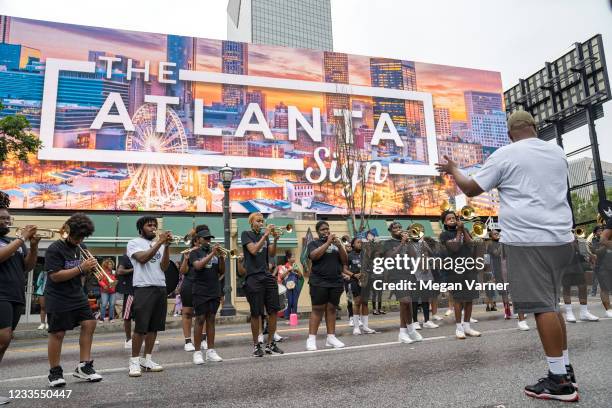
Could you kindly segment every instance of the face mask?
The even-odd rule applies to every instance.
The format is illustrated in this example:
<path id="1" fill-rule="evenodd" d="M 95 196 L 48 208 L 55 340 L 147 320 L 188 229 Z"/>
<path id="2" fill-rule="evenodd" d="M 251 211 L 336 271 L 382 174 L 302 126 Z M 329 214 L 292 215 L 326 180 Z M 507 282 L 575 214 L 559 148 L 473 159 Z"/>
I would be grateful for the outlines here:
<path id="1" fill-rule="evenodd" d="M 445 230 L 450 231 L 455 231 L 457 227 L 455 226 L 457 225 L 446 225 L 445 223 L 444 228 Z"/>
<path id="2" fill-rule="evenodd" d="M 5 226 L 1 227 L 0 228 L 0 236 L 4 236 L 8 234 L 10 230 L 8 227 L 3 227 Z"/>

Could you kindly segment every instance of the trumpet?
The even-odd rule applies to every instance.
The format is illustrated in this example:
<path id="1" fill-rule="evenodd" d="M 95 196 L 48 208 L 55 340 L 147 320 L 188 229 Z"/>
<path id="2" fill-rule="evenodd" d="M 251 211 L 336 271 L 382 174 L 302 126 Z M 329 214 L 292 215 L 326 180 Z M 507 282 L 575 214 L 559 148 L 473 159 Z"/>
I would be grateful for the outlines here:
<path id="1" fill-rule="evenodd" d="M 287 224 L 286 226 L 280 227 L 275 227 L 273 231 L 279 233 L 279 235 L 283 235 L 285 233 L 291 233 L 293 230 L 293 225 L 291 224 Z"/>
<path id="2" fill-rule="evenodd" d="M 409 226 L 408 230 L 405 231 L 409 236 L 410 239 L 420 239 L 424 237 L 425 233 L 425 229 L 423 225 L 419 223 L 414 223 Z"/>
<path id="3" fill-rule="evenodd" d="M 63 229 L 53 229 L 37 228 L 37 232 L 36 237 L 40 237 L 42 239 L 52 239 L 56 234 L 62 236 L 62 238 L 67 238 L 63 235 L 67 235 Z M 24 227 L 10 226 L 9 225 L 9 229 L 15 230 L 15 235 L 17 238 L 21 238 L 21 233 Z"/>
<path id="4" fill-rule="evenodd" d="M 223 247 L 219 247 L 218 246 L 217 251 L 221 253 L 225 256 L 230 258 L 231 259 L 236 259 L 239 257 L 238 256 L 235 249 L 232 249 L 230 250 Z"/>
<path id="5" fill-rule="evenodd" d="M 578 238 L 582 238 L 582 239 L 586 238 L 586 229 L 583 227 L 579 227 L 581 226 L 574 228 L 574 235 Z"/>
<path id="6" fill-rule="evenodd" d="M 478 219 L 474 208 L 468 205 L 462 207 L 459 214 L 461 219 L 464 220 L 468 221 L 476 219 Z"/>
<path id="7" fill-rule="evenodd" d="M 175 236 L 173 234 L 172 238 L 171 243 L 175 244 L 179 244 L 190 245 L 192 237 L 189 233 L 183 237 Z M 158 232 L 156 240 L 159 240 L 162 233 L 168 232 L 173 233 L 170 231 L 162 231 Z"/>
<path id="8" fill-rule="evenodd" d="M 108 274 L 96 260 L 96 263 L 93 270 L 93 273 L 96 279 L 99 281 L 106 279 L 111 287 L 117 286 L 117 280 L 112 276 Z M 84 260 L 95 258 L 91 253 L 91 252 L 84 248 L 78 245 L 79 250 L 81 259 Z"/>

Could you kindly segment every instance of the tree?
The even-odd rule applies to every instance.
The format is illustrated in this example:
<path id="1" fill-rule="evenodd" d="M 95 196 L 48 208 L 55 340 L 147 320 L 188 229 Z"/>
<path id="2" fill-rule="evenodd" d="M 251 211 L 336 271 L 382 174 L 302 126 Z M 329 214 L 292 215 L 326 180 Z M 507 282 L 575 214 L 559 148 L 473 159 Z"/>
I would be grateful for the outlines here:
<path id="1" fill-rule="evenodd" d="M 575 222 L 578 224 L 588 222 L 587 224 L 582 224 L 587 227 L 592 225 L 592 221 L 596 220 L 598 212 L 598 207 L 599 199 L 597 191 L 593 191 L 591 195 L 586 200 L 574 192 L 571 193 L 571 197 Z M 606 197 L 612 197 L 612 188 L 606 188 Z"/>
<path id="2" fill-rule="evenodd" d="M 37 153 L 38 149 L 42 146 L 42 142 L 33 134 L 29 132 L 31 128 L 28 120 L 22 115 L 9 115 L 0 119 L 0 163 L 5 162 L 10 155 L 15 155 L 17 159 L 28 162 L 28 154 Z M 0 103 L 0 112 L 4 110 L 4 106 Z"/>

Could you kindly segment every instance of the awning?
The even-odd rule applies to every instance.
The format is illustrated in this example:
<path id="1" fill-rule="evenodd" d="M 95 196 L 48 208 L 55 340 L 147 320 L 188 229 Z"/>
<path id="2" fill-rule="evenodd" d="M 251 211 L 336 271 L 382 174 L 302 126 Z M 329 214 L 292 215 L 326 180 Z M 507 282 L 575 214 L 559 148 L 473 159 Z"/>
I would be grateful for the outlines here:
<path id="1" fill-rule="evenodd" d="M 284 232 L 279 239 L 278 244 L 279 247 L 286 247 L 290 248 L 297 247 L 297 235 L 295 229 L 295 220 L 292 218 L 282 218 L 278 217 L 265 222 L 268 224 L 273 224 L 278 227 L 284 227 L 290 224 L 293 226 L 293 231 L 290 233 Z M 238 245 L 241 246 L 242 245 L 241 236 L 242 232 L 251 230 L 251 228 L 247 218 L 237 218 L 238 238 Z M 272 238 L 269 239 L 272 241 Z"/>
<path id="2" fill-rule="evenodd" d="M 136 223 L 139 218 L 146 214 L 142 214 L 140 215 L 119 215 L 118 220 L 117 246 L 120 247 L 124 246 L 129 241 L 134 238 L 139 237 L 139 234 L 136 227 Z"/>
<path id="3" fill-rule="evenodd" d="M 85 240 L 86 244 L 92 247 L 116 247 L 117 245 L 116 239 L 117 235 L 118 217 L 115 215 L 106 215 L 88 214 L 89 218 L 93 221 L 95 228 L 94 234 Z"/>
<path id="4" fill-rule="evenodd" d="M 217 243 L 224 245 L 224 225 L 222 216 L 205 216 L 197 217 L 197 215 L 194 219 L 194 226 L 202 225 L 206 225 L 209 229 L 215 238 L 214 238 L 212 242 Z"/>

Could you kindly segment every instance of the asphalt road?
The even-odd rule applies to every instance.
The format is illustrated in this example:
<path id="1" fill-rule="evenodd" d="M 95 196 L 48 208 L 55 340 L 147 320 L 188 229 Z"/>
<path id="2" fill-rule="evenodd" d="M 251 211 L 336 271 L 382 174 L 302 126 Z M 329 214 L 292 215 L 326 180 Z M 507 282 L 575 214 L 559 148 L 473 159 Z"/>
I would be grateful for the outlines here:
<path id="1" fill-rule="evenodd" d="M 521 332 L 516 329 L 516 320 L 504 321 L 500 313 L 485 313 L 480 308 L 476 315 L 480 322 L 472 326 L 483 332 L 482 338 L 454 339 L 454 322 L 447 318 L 439 329 L 421 330 L 426 341 L 409 345 L 397 343 L 398 314 L 370 317 L 371 326 L 382 331 L 373 335 L 353 336 L 345 320 L 339 324 L 338 336 L 347 346 L 343 351 L 324 348 L 324 335 L 319 335 L 317 352 L 305 352 L 306 321 L 296 328 L 280 325 L 281 335 L 290 337 L 280 345 L 287 353 L 282 356 L 250 357 L 251 349 L 247 325 L 222 326 L 219 330 L 216 350 L 226 361 L 193 366 L 190 354 L 182 350 L 182 334 L 176 330 L 162 333 L 153 358 L 166 368 L 163 373 L 144 373 L 139 379 L 127 376 L 128 350 L 123 350 L 123 334 L 113 333 L 96 336 L 94 346 L 95 367 L 104 377 L 103 382 L 91 384 L 78 381 L 70 375 L 78 360 L 78 341 L 74 338 L 66 338 L 62 358 L 70 399 L 14 399 L 10 406 L 62 406 L 113 407 L 117 406 L 176 407 L 200 406 L 205 407 L 331 407 L 350 406 L 373 407 L 544 407 L 564 405 L 560 403 L 533 400 L 523 395 L 522 388 L 545 374 L 547 369 L 536 331 Z M 612 319 L 603 319 L 599 322 L 568 324 L 570 354 L 580 388 L 580 407 L 612 407 Z M 46 340 L 15 340 L 0 367 L 0 395 L 8 396 L 11 390 L 47 390 Z M 602 316 L 603 308 L 592 305 L 591 311 Z"/>

